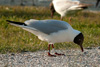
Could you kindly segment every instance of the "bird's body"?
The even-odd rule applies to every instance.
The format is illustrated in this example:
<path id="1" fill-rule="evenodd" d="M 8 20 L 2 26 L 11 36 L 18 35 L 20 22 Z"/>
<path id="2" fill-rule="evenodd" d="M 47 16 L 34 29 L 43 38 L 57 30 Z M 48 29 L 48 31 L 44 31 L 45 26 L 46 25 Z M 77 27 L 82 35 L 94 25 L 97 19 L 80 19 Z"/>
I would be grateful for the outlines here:
<path id="1" fill-rule="evenodd" d="M 90 5 L 88 4 L 83 4 L 79 2 L 81 1 L 77 0 L 53 0 L 52 3 L 53 3 L 52 6 L 54 6 L 55 11 L 59 14 L 61 15 L 61 21 L 65 15 L 66 17 L 66 14 L 73 13 L 77 12 L 88 7 Z"/>
<path id="2" fill-rule="evenodd" d="M 75 10 L 79 10 L 74 7 L 78 7 L 78 5 L 76 5 L 80 3 L 78 2 L 75 1 L 75 2 L 68 0 L 53 0 L 54 7 L 57 13 L 58 13 L 62 16 L 60 17 L 64 17 L 67 13 L 68 11 Z"/>
<path id="3" fill-rule="evenodd" d="M 34 27 L 36 30 L 35 31 L 31 30 L 29 31 L 31 32 L 36 35 L 37 35 L 40 40 L 47 41 L 49 43 L 56 43 L 60 42 L 71 41 L 72 43 L 73 39 L 74 38 L 70 38 L 71 36 L 75 37 L 76 35 L 80 33 L 79 31 L 75 30 L 67 23 L 63 21 L 53 20 L 40 20 L 42 21 L 36 20 L 29 20 L 24 23 L 26 24 L 30 27 Z M 30 29 L 24 28 L 28 30 L 27 31 Z M 73 34 L 74 32 L 74 36 Z M 59 34 L 56 34 L 57 33 Z"/>
<path id="4" fill-rule="evenodd" d="M 11 25 L 17 26 L 23 28 L 23 29 L 28 31 L 36 35 L 36 37 L 37 35 L 39 39 L 43 41 L 46 41 L 50 44 L 58 43 L 63 42 L 74 42 L 76 37 L 80 34 L 81 34 L 81 32 L 72 28 L 67 22 L 56 20 L 35 20 L 33 19 L 25 21 L 25 23 L 18 22 L 6 20 L 9 22 L 10 22 Z M 83 48 L 82 49 L 83 51 Z"/>

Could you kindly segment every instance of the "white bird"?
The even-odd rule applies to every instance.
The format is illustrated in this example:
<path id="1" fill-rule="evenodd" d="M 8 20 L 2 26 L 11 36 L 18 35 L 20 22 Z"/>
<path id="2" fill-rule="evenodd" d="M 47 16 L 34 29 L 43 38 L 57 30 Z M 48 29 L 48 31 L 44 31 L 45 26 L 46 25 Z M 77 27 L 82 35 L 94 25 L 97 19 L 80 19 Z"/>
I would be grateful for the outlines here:
<path id="1" fill-rule="evenodd" d="M 43 41 L 47 41 L 48 43 L 48 51 L 49 49 L 48 55 L 51 56 L 56 56 L 51 54 L 50 53 L 50 46 L 51 44 L 53 49 L 54 47 L 53 45 L 54 43 L 67 42 L 65 41 L 69 42 L 73 42 L 79 45 L 80 46 L 82 51 L 83 51 L 83 47 L 82 44 L 84 40 L 84 36 L 83 35 L 80 31 L 73 29 L 70 25 L 69 23 L 68 25 L 68 23 L 64 21 L 54 20 L 40 20 L 30 19 L 32 20 L 28 20 L 23 23 L 21 22 L 17 22 L 8 20 L 6 21 L 10 22 L 11 25 L 17 26 L 23 28 L 23 29 L 28 31 L 31 32 L 31 33 L 36 35 L 39 39 Z M 56 52 L 54 53 L 57 55 L 63 55 L 65 54 L 60 54 Z"/>
<path id="2" fill-rule="evenodd" d="M 53 17 L 55 11 L 59 14 L 61 15 L 61 20 L 63 20 L 63 17 L 67 15 L 65 14 L 70 14 L 80 11 L 80 10 L 88 8 L 88 6 L 91 6 L 91 4 L 84 4 L 79 2 L 81 1 L 77 0 L 52 0 L 52 2 L 50 3 L 51 17 Z"/>

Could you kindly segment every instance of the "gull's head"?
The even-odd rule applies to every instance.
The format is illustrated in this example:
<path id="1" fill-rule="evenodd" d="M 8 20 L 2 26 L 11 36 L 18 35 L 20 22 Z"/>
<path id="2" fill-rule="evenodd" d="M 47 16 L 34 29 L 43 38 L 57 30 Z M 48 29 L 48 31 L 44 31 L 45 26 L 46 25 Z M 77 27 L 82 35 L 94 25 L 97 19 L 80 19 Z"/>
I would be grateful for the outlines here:
<path id="1" fill-rule="evenodd" d="M 82 43 L 83 45 L 84 37 L 82 33 L 79 33 L 74 39 L 74 43 L 78 44 L 80 47 L 83 53 L 84 50 L 83 49 Z"/>

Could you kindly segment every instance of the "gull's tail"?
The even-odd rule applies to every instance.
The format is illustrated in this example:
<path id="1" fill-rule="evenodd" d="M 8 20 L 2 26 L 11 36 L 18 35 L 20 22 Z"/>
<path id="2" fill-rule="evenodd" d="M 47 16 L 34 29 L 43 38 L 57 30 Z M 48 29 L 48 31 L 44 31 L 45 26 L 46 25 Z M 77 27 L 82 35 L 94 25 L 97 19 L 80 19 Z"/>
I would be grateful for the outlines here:
<path id="1" fill-rule="evenodd" d="M 86 9 L 91 6 L 93 6 L 93 4 L 85 4 L 81 3 L 79 4 L 81 8 Z"/>

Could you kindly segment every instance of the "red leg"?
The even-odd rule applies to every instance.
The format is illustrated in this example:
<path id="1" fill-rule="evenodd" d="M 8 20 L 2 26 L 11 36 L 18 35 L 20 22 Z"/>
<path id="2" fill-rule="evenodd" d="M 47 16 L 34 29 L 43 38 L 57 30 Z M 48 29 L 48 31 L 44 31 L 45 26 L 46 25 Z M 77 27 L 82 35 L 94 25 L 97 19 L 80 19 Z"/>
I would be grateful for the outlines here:
<path id="1" fill-rule="evenodd" d="M 55 57 L 57 56 L 55 55 L 50 54 L 50 45 L 52 44 L 49 44 L 48 47 L 49 53 L 48 51 L 48 56 Z"/>
<path id="2" fill-rule="evenodd" d="M 69 17 L 69 22 L 71 22 L 72 18 L 73 17 Z"/>
<path id="3" fill-rule="evenodd" d="M 64 55 L 66 54 L 62 54 L 55 52 L 56 55 Z M 54 48 L 54 45 L 52 43 L 52 48 Z"/>
<path id="4" fill-rule="evenodd" d="M 52 48 L 54 48 L 54 45 L 52 43 Z"/>
<path id="5" fill-rule="evenodd" d="M 72 17 L 69 17 L 69 24 L 71 24 Z"/>

